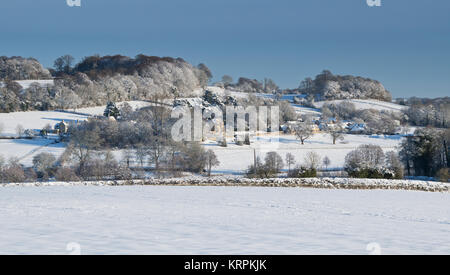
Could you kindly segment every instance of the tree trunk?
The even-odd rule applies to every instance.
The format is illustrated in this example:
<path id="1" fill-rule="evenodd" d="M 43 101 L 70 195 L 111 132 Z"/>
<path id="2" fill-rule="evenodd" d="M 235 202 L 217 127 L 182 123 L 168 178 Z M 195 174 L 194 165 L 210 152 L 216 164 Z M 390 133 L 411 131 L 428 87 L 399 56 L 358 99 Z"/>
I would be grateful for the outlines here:
<path id="1" fill-rule="evenodd" d="M 411 168 L 409 158 L 409 157 L 408 155 L 406 160 L 407 170 L 408 176 L 411 176 Z"/>
<path id="2" fill-rule="evenodd" d="M 256 178 L 257 175 L 257 162 L 256 153 L 256 149 L 254 149 L 254 174 Z"/>
<path id="3" fill-rule="evenodd" d="M 448 148 L 447 142 L 444 138 L 444 148 L 446 159 L 447 164 L 447 168 L 450 168 L 450 156 Z"/>

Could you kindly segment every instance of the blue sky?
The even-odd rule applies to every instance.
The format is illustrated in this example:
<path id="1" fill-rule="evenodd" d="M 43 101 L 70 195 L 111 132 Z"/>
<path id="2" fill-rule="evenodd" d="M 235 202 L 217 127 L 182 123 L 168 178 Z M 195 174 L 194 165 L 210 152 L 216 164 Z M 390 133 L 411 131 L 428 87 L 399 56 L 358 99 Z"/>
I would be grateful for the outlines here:
<path id="1" fill-rule="evenodd" d="M 324 69 L 328 69 L 337 74 L 351 74 L 374 78 L 382 82 L 396 97 L 405 96 L 436 97 L 450 95 L 450 0 L 382 0 L 382 7 L 369 7 L 364 0 L 130 0 L 81 0 L 82 7 L 68 7 L 65 0 L 0 0 L 0 55 L 13 56 L 35 57 L 48 67 L 52 66 L 54 58 L 69 53 L 78 59 L 91 54 L 121 54 L 131 56 L 141 53 L 151 55 L 181 57 L 194 64 L 202 62 L 208 65 L 214 73 L 216 80 L 226 73 L 236 78 L 243 76 L 259 79 L 270 76 L 283 88 L 295 88 L 306 76 L 314 76 Z"/>

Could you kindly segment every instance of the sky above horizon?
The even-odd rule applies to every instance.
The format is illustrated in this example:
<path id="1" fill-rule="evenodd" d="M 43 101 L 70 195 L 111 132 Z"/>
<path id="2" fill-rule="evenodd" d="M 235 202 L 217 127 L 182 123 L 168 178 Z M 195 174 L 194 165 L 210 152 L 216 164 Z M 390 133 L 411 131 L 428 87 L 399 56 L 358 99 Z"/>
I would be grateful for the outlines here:
<path id="1" fill-rule="evenodd" d="M 133 56 L 141 53 L 149 55 L 180 57 L 193 64 L 205 63 L 212 71 L 217 82 L 225 73 L 236 79 L 241 76 L 261 80 L 265 77 L 270 77 L 282 88 L 296 88 L 304 77 L 313 77 L 326 68 L 335 74 L 364 76 L 379 80 L 396 97 L 437 97 L 450 96 L 450 0 L 381 0 L 382 7 L 369 7 L 365 0 L 190 0 L 81 0 L 81 7 L 69 7 L 65 0 L 15 0 L 0 2 L 0 56 L 13 56 L 34 57 L 48 68 L 59 55 L 72 54 L 78 62 L 85 56 L 96 54 L 105 55 L 119 54 Z"/>

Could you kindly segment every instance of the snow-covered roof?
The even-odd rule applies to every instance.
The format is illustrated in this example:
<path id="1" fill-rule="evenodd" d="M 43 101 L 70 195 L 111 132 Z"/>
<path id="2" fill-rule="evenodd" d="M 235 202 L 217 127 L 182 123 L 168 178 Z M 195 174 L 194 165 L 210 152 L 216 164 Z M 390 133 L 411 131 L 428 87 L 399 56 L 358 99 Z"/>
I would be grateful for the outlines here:
<path id="1" fill-rule="evenodd" d="M 366 126 L 367 125 L 358 123 L 356 124 L 355 124 L 351 126 L 350 127 L 350 132 L 357 132 L 364 131 L 366 130 Z"/>

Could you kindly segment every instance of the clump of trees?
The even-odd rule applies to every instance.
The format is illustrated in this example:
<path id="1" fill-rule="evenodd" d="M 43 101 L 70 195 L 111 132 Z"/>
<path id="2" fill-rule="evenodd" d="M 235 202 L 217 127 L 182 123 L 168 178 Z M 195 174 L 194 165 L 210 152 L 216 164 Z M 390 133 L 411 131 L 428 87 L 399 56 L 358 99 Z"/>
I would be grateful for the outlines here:
<path id="1" fill-rule="evenodd" d="M 385 101 L 391 101 L 392 97 L 389 91 L 387 91 L 381 83 L 372 79 L 355 76 L 345 76 L 335 75 L 328 70 L 325 70 L 313 79 L 309 77 L 302 81 L 298 90 L 301 93 L 314 95 L 315 98 L 325 100 L 348 99 L 375 99 Z"/>
<path id="2" fill-rule="evenodd" d="M 0 81 L 11 80 L 26 80 L 47 79 L 51 79 L 51 75 L 49 71 L 42 66 L 36 59 L 32 58 L 26 58 L 15 56 L 11 57 L 1 56 L 0 59 Z"/>
<path id="3" fill-rule="evenodd" d="M 449 96 L 444 98 L 428 99 L 410 98 L 407 103 L 410 108 L 406 108 L 402 111 L 405 115 L 407 122 L 415 126 L 433 127 L 440 128 L 450 128 L 450 100 Z"/>
<path id="4" fill-rule="evenodd" d="M 358 114 L 355 104 L 350 101 L 341 101 L 343 102 L 335 103 L 325 103 L 322 109 L 323 116 L 326 118 L 333 118 L 331 117 L 338 118 L 344 120 L 350 120 L 357 116 Z"/>
<path id="5" fill-rule="evenodd" d="M 124 150 L 123 160 L 117 161 L 112 152 L 100 147 L 96 138 L 88 138 L 86 134 L 81 137 L 72 139 L 67 149 L 59 159 L 48 153 L 42 153 L 33 157 L 33 167 L 26 168 L 15 158 L 7 162 L 0 155 L 0 183 L 14 183 L 56 180 L 65 182 L 70 181 L 90 180 L 94 181 L 105 180 L 128 180 L 145 177 L 143 173 L 143 165 L 132 167 L 131 162 L 135 164 L 139 163 L 138 156 L 141 156 L 141 162 L 154 167 L 146 170 L 153 172 L 157 177 L 167 173 L 177 177 L 181 172 L 205 173 L 210 177 L 212 168 L 220 164 L 219 160 L 212 150 L 206 151 L 199 143 L 173 144 L 165 146 L 159 159 L 159 165 L 155 167 L 155 153 L 149 148 L 136 148 Z"/>
<path id="6" fill-rule="evenodd" d="M 34 171 L 29 169 L 25 169 L 22 165 L 19 164 L 19 160 L 15 158 L 11 158 L 8 162 L 0 155 L 0 182 L 5 183 L 9 183 L 28 182 L 36 180 L 36 174 L 32 172 Z"/>
<path id="7" fill-rule="evenodd" d="M 33 167 L 37 174 L 37 178 L 43 180 L 47 180 L 51 177 L 54 177 L 56 173 L 57 167 L 56 163 L 57 159 L 56 158 L 53 154 L 47 153 L 41 153 L 33 157 Z"/>
<path id="8" fill-rule="evenodd" d="M 274 152 L 268 152 L 265 157 L 265 158 L 263 163 L 259 157 L 255 158 L 254 164 L 250 165 L 247 170 L 247 177 L 266 178 L 270 178 L 275 176 L 280 173 L 284 165 L 283 159 L 278 153 Z"/>
<path id="9" fill-rule="evenodd" d="M 2 65 L 3 59 L 0 59 L 0 80 L 5 83 L 0 86 L 0 112 L 13 112 L 17 111 L 67 109 L 104 105 L 111 101 L 116 102 L 136 100 L 150 100 L 156 96 L 171 98 L 182 96 L 189 97 L 194 90 L 207 86 L 212 76 L 211 72 L 206 65 L 193 66 L 180 58 L 176 59 L 167 57 L 163 58 L 140 55 L 134 58 L 122 56 L 92 56 L 84 58 L 80 63 L 74 65 L 74 58 L 68 54 L 55 60 L 53 73 L 57 78 L 52 86 L 42 86 L 36 83 L 32 84 L 28 89 L 23 89 L 15 80 L 28 79 L 32 76 L 23 76 L 23 73 L 11 74 L 7 77 L 2 77 L 2 66 L 11 71 L 10 65 Z M 46 79 L 51 78 L 50 72 L 46 71 L 47 75 L 36 75 L 35 79 Z M 33 72 L 32 67 L 23 65 L 21 70 Z"/>
<path id="10" fill-rule="evenodd" d="M 304 163 L 301 165 L 296 166 L 295 169 L 291 170 L 288 174 L 288 177 L 293 178 L 312 178 L 317 177 L 317 173 L 320 166 L 321 161 L 321 157 L 316 153 L 311 151 L 307 153 L 304 159 Z"/>
<path id="11" fill-rule="evenodd" d="M 251 106 L 268 106 L 266 107 L 278 106 L 279 112 L 279 120 L 280 124 L 290 121 L 295 121 L 298 119 L 298 115 L 292 105 L 288 101 L 276 100 L 269 98 L 261 97 L 250 93 L 246 98 L 236 99 L 235 105 L 246 107 Z"/>
<path id="12" fill-rule="evenodd" d="M 380 146 L 374 145 L 361 145 L 355 150 L 351 152 L 346 156 L 345 163 L 345 169 L 349 176 L 359 178 L 375 178 L 398 179 L 403 179 L 403 166 L 396 153 L 392 152 L 385 154 Z"/>
<path id="13" fill-rule="evenodd" d="M 112 120 L 104 118 L 91 119 L 70 129 L 70 141 L 66 152 L 67 160 L 72 161 L 71 166 L 76 168 L 76 175 L 82 179 L 92 178 L 96 179 L 105 175 L 117 179 L 128 179 L 132 174 L 130 170 L 133 163 L 140 170 L 147 169 L 153 171 L 157 177 L 167 173 L 178 175 L 184 171 L 196 173 L 207 172 L 210 176 L 212 168 L 220 164 L 213 151 L 207 151 L 197 142 L 174 142 L 171 136 L 171 129 L 174 121 L 170 116 L 170 109 L 158 106 L 154 106 L 134 111 L 130 110 L 129 106 L 124 105 L 116 116 L 118 120 Z M 124 152 L 122 162 L 117 162 L 110 154 L 102 155 L 97 152 L 120 149 Z M 116 114 L 115 105 L 111 103 L 109 108 L 105 109 L 105 116 Z"/>
<path id="14" fill-rule="evenodd" d="M 407 176 L 420 176 L 433 177 L 437 175 L 439 178 L 450 166 L 450 146 L 450 129 L 418 128 L 412 136 L 407 137 L 402 143 L 400 154 L 401 158 L 406 168 Z"/>
<path id="15" fill-rule="evenodd" d="M 76 176 L 75 172 L 72 168 L 61 166 L 61 160 L 58 159 L 53 155 L 49 153 L 41 153 L 33 157 L 33 163 L 32 167 L 26 167 L 20 164 L 20 160 L 16 158 L 12 158 L 7 162 L 0 154 L 0 183 L 19 183 L 26 182 L 47 181 L 53 178 L 58 181 L 78 181 L 81 179 Z"/>
<path id="16" fill-rule="evenodd" d="M 265 77 L 263 81 L 241 77 L 238 79 L 237 83 L 232 83 L 233 80 L 231 76 L 225 75 L 222 78 L 222 82 L 217 84 L 218 85 L 228 89 L 240 92 L 249 93 L 264 93 L 275 94 L 281 91 L 280 89 L 273 79 Z"/>
<path id="17" fill-rule="evenodd" d="M 302 178 L 317 177 L 317 173 L 321 163 L 321 157 L 317 153 L 313 152 L 308 152 L 305 157 L 303 164 L 293 167 L 296 162 L 294 155 L 290 153 L 286 154 L 285 159 L 286 162 L 284 162 L 282 157 L 276 152 L 268 152 L 265 156 L 263 162 L 260 157 L 255 157 L 254 164 L 249 166 L 246 172 L 247 176 L 251 178 L 270 178 L 277 177 L 281 173 L 283 168 L 286 166 L 288 167 L 288 171 L 287 176 L 291 178 Z"/>

